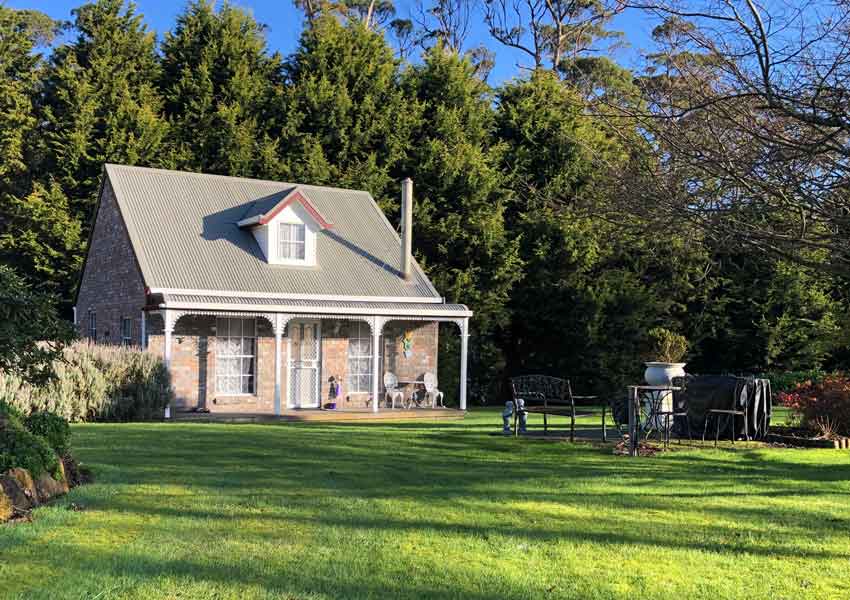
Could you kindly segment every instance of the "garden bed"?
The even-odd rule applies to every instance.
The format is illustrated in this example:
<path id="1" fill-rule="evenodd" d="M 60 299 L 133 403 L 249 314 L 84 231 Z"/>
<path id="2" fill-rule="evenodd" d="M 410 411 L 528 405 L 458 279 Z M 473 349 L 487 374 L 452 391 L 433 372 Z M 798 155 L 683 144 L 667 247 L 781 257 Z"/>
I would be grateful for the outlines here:
<path id="1" fill-rule="evenodd" d="M 782 444 L 795 447 L 810 448 L 827 448 L 846 449 L 850 448 L 850 438 L 844 437 L 840 437 L 832 439 L 820 437 L 809 430 L 799 427 L 772 427 L 765 440 L 770 443 Z"/>

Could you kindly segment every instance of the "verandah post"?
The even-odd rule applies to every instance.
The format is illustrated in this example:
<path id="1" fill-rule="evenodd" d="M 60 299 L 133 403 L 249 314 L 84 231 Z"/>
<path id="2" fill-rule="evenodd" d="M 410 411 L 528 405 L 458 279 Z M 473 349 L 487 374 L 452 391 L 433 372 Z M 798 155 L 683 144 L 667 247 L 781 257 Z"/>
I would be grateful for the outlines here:
<path id="1" fill-rule="evenodd" d="M 274 415 L 280 415 L 282 410 L 281 391 L 281 356 L 282 332 L 285 325 L 282 315 L 276 314 L 274 318 L 275 356 L 274 403 Z"/>
<path id="2" fill-rule="evenodd" d="M 378 412 L 379 396 L 378 397 L 380 383 L 379 378 L 380 355 L 379 348 L 381 331 L 383 326 L 383 319 L 379 317 L 373 317 L 371 322 L 372 336 L 372 406 L 374 414 Z"/>
<path id="3" fill-rule="evenodd" d="M 461 353 L 460 376 L 460 410 L 467 410 L 467 373 L 468 351 L 469 325 L 469 319 L 465 318 L 460 322 L 461 340 Z"/>

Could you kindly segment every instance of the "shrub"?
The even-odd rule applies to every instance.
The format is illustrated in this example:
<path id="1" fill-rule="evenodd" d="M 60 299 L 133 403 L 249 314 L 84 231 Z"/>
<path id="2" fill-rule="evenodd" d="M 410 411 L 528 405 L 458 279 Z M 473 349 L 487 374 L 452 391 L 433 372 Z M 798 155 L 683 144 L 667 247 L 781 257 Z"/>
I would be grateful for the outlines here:
<path id="1" fill-rule="evenodd" d="M 21 428 L 24 417 L 20 410 L 8 403 L 0 400 L 0 429 L 3 429 L 3 425 L 7 422 L 11 422 Z"/>
<path id="2" fill-rule="evenodd" d="M 664 328 L 658 327 L 650 330 L 648 333 L 650 340 L 650 348 L 646 355 L 647 360 L 670 363 L 677 363 L 681 362 L 688 350 L 688 343 L 685 337 L 670 331 Z"/>
<path id="3" fill-rule="evenodd" d="M 803 426 L 813 431 L 823 431 L 827 430 L 838 435 L 850 435 L 850 377 L 844 374 L 825 375 L 819 382 L 808 381 L 798 384 L 791 392 L 779 392 L 778 397 L 780 403 L 792 410 L 795 415 L 799 417 Z"/>
<path id="4" fill-rule="evenodd" d="M 8 424 L 0 430 L 0 474 L 12 468 L 22 468 L 28 470 L 35 479 L 45 472 L 58 479 L 61 473 L 59 466 L 59 459 L 45 438 L 34 434 L 21 427 Z"/>
<path id="5" fill-rule="evenodd" d="M 820 382 L 827 374 L 823 371 L 814 369 L 806 371 L 770 371 L 760 374 L 759 377 L 769 379 L 771 383 L 771 388 L 774 393 L 785 392 L 791 392 L 801 384 L 808 382 Z"/>
<path id="6" fill-rule="evenodd" d="M 49 412 L 40 411 L 31 413 L 25 420 L 24 424 L 27 430 L 36 435 L 45 438 L 55 452 L 62 456 L 66 455 L 70 450 L 70 440 L 71 432 L 67 421 L 61 417 Z"/>
<path id="7" fill-rule="evenodd" d="M 43 386 L 35 387 L 10 374 L 0 374 L 0 400 L 11 404 L 25 414 L 44 411 L 56 414 L 71 422 L 98 420 L 112 421 L 146 420 L 160 417 L 172 398 L 169 376 L 162 359 L 150 353 L 137 349 L 77 342 L 65 349 L 62 360 L 54 363 L 56 378 Z"/>

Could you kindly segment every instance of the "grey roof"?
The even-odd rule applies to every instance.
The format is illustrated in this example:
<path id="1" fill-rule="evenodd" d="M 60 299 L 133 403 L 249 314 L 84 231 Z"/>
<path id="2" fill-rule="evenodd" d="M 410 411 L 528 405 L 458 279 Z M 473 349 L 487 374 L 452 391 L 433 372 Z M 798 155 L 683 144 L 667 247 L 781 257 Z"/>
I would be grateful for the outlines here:
<path id="1" fill-rule="evenodd" d="M 248 297 L 229 295 L 186 294 L 170 293 L 162 295 L 167 307 L 217 308 L 226 307 L 222 310 L 244 311 L 267 310 L 271 312 L 330 314 L 348 314 L 415 315 L 453 318 L 467 316 L 471 314 L 466 305 L 456 304 L 412 302 L 346 301 L 326 300 L 310 300 L 275 297 Z"/>
<path id="2" fill-rule="evenodd" d="M 266 213 L 272 209 L 284 198 L 297 188 L 290 187 L 278 192 L 261 198 L 250 204 L 245 213 L 240 216 L 238 220 L 246 219 Z"/>
<path id="3" fill-rule="evenodd" d="M 108 164 L 105 169 L 123 217 L 146 284 L 149 288 L 301 295 L 403 298 L 413 301 L 438 298 L 439 294 L 419 267 L 415 265 L 412 279 L 407 283 L 400 275 L 400 241 L 398 235 L 368 192 L 334 188 Z M 317 234 L 317 267 L 298 267 L 268 264 L 250 231 L 240 229 L 235 223 L 276 203 L 297 186 L 334 226 Z"/>

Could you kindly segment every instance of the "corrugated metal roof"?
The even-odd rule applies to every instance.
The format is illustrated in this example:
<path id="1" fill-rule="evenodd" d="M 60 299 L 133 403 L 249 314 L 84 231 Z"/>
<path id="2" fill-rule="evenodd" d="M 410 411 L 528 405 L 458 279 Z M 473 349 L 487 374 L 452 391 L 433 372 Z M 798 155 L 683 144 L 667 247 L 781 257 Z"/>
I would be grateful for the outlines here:
<path id="1" fill-rule="evenodd" d="M 459 304 L 370 301 L 343 301 L 263 297 L 245 297 L 233 295 L 211 295 L 168 293 L 162 296 L 167 307 L 188 307 L 199 308 L 228 307 L 221 310 L 247 310 L 267 310 L 271 312 L 346 314 L 381 314 L 459 317 L 471 314 L 465 305 Z"/>
<path id="2" fill-rule="evenodd" d="M 410 283 L 400 276 L 400 239 L 368 192 L 306 185 L 297 186 L 335 227 L 317 233 L 317 267 L 298 267 L 268 264 L 251 232 L 238 228 L 236 223 L 252 213 L 273 205 L 294 188 L 296 184 L 117 165 L 106 165 L 106 172 L 121 210 L 147 286 L 151 288 L 206 290 L 236 290 L 244 292 L 406 298 L 434 298 L 440 296 L 417 264 Z"/>

